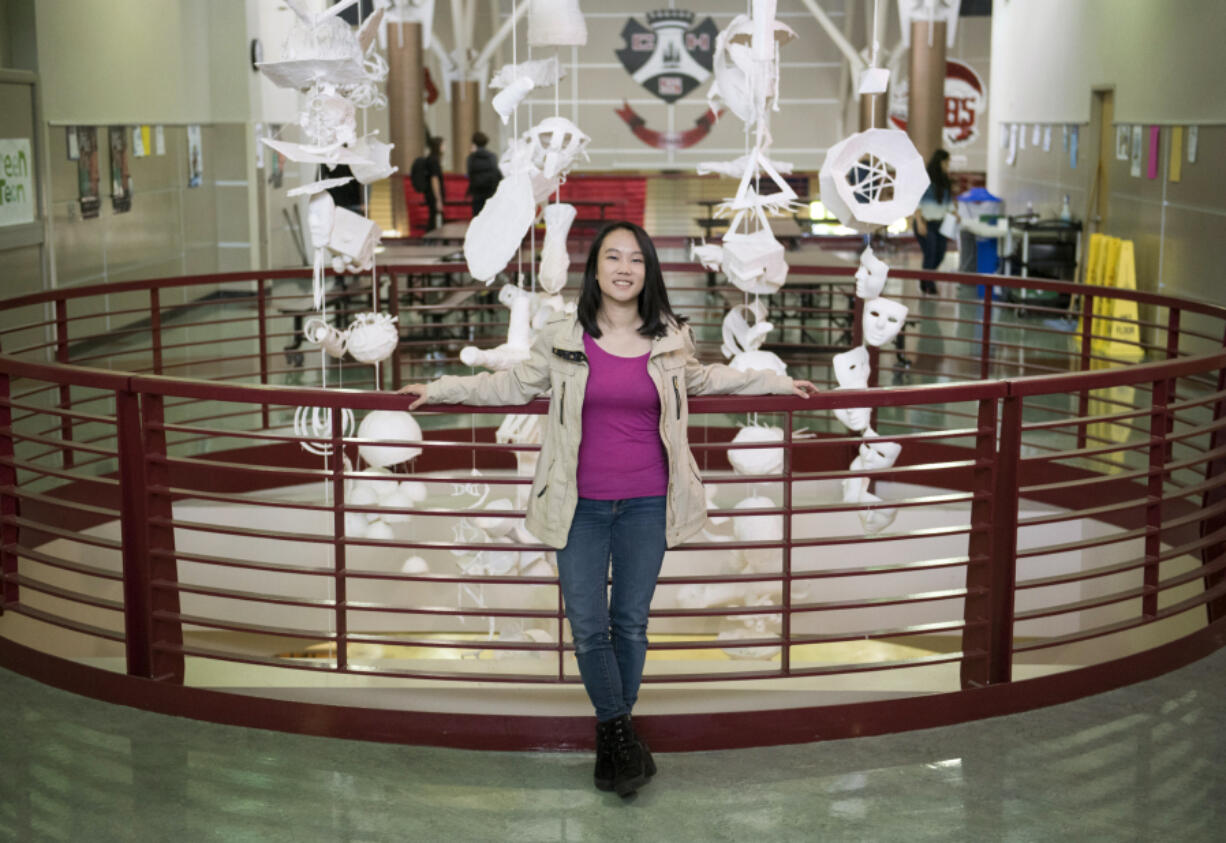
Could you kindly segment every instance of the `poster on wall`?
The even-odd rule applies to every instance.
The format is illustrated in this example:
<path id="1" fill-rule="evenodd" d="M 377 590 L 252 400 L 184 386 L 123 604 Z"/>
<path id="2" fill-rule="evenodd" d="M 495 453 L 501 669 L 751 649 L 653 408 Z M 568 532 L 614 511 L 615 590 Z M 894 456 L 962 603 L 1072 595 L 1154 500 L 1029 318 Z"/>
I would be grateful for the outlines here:
<path id="1" fill-rule="evenodd" d="M 79 160 L 80 152 L 78 144 L 77 127 L 73 126 L 68 126 L 65 131 L 67 144 L 67 158 L 71 161 Z"/>
<path id="2" fill-rule="evenodd" d="M 126 133 L 125 127 L 111 126 L 108 130 L 110 155 L 111 189 L 112 206 L 115 213 L 125 213 L 131 209 L 132 191 L 132 181 L 129 169 Z"/>
<path id="3" fill-rule="evenodd" d="M 1115 154 L 1116 160 L 1122 161 L 1129 160 L 1130 156 L 1130 130 L 1128 126 L 1124 125 L 1117 125 L 1115 128 Z"/>
<path id="4" fill-rule="evenodd" d="M 1198 135 L 1198 126 L 1189 126 L 1187 136 L 1187 161 L 1191 164 L 1195 163 L 1197 159 Z"/>
<path id="5" fill-rule="evenodd" d="M 0 227 L 33 222 L 35 217 L 33 173 L 30 138 L 0 139 Z"/>
<path id="6" fill-rule="evenodd" d="M 154 141 L 154 154 L 158 156 L 164 156 L 166 151 L 165 146 L 164 126 L 158 124 L 154 129 L 153 137 Z"/>
<path id="7" fill-rule="evenodd" d="M 203 169 L 201 130 L 199 125 L 188 125 L 187 133 L 188 187 L 193 188 L 199 187 L 202 183 Z"/>
<path id="8" fill-rule="evenodd" d="M 1130 175 L 1135 178 L 1140 178 L 1142 174 L 1142 161 L 1144 153 L 1144 143 L 1142 126 L 1134 124 L 1131 128 L 1130 151 Z"/>
<path id="9" fill-rule="evenodd" d="M 99 215 L 101 203 L 100 198 L 100 179 L 98 161 L 98 144 L 96 127 L 76 127 L 78 153 L 77 165 L 78 177 L 78 191 L 81 216 L 85 219 L 95 218 Z"/>

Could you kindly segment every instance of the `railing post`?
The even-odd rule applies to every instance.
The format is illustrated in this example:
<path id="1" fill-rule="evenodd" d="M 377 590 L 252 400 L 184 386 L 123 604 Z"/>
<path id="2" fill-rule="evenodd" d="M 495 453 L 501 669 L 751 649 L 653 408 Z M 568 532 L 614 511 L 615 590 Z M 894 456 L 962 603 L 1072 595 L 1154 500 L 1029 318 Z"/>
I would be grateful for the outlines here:
<path id="1" fill-rule="evenodd" d="M 161 375 L 163 371 L 163 356 L 161 322 L 160 292 L 158 287 L 151 287 L 149 291 L 150 297 L 150 323 L 153 370 L 155 374 Z"/>
<path id="2" fill-rule="evenodd" d="M 166 478 L 164 433 L 159 429 L 147 440 L 142 429 L 142 412 L 138 395 L 134 391 L 116 391 L 116 417 L 121 497 L 121 531 L 127 673 L 135 676 L 181 682 L 184 674 L 182 653 L 159 649 L 156 645 L 178 647 L 182 645 L 181 627 L 178 619 L 177 564 L 173 556 L 173 528 L 169 526 L 154 527 L 149 521 L 154 517 L 170 518 L 170 503 Z M 161 422 L 161 401 L 159 396 L 148 409 L 147 421 Z M 153 560 L 154 549 L 171 551 L 170 558 Z M 171 613 L 177 618 L 153 620 L 154 611 Z M 159 466 L 151 474 L 151 464 Z M 146 454 L 156 459 L 148 462 Z M 161 587 L 154 589 L 155 579 Z"/>
<path id="3" fill-rule="evenodd" d="M 1202 495 L 1202 511 L 1226 501 L 1226 483 L 1220 483 L 1208 489 Z M 1226 479 L 1226 457 L 1219 457 L 1207 461 L 1205 469 L 1206 481 Z M 1207 566 L 1226 554 L 1226 542 L 1216 542 L 1201 549 L 1201 566 Z M 1207 602 L 1206 608 L 1210 624 L 1226 617 L 1226 595 Z M 1226 527 L 1226 515 L 1220 514 L 1201 521 L 1200 534 L 1202 538 Z M 1215 451 L 1226 447 L 1226 428 L 1218 427 L 1211 435 L 1209 449 Z M 1206 591 L 1216 587 L 1226 580 L 1226 571 L 1219 571 L 1205 577 L 1204 587 Z M 1226 418 L 1226 396 L 1213 403 L 1213 421 L 1219 422 Z M 1226 392 L 1226 369 L 1219 369 L 1216 389 L 1219 394 Z M 1226 350 L 1226 336 L 1221 346 Z"/>
<path id="4" fill-rule="evenodd" d="M 1142 615 L 1152 619 L 1157 613 L 1162 520 L 1162 502 L 1165 475 L 1164 468 L 1167 456 L 1168 413 L 1168 379 L 1152 382 L 1152 401 L 1150 417 L 1150 435 L 1146 511 L 1145 561 L 1143 582 Z"/>
<path id="5" fill-rule="evenodd" d="M 331 442 L 334 551 L 334 594 L 336 641 L 336 666 L 338 671 L 347 670 L 347 596 L 346 567 L 344 469 L 343 432 L 343 412 L 339 407 L 329 410 L 331 425 Z"/>
<path id="6" fill-rule="evenodd" d="M 267 301 L 266 286 L 263 279 L 258 279 L 257 284 L 257 336 L 260 384 L 267 384 L 269 375 L 268 366 L 267 325 Z M 261 420 L 262 428 L 266 430 L 270 427 L 270 411 L 268 403 L 262 403 Z"/>
<path id="7" fill-rule="evenodd" d="M 56 362 L 62 364 L 70 363 L 68 332 L 67 300 L 60 298 L 55 301 L 56 327 Z M 59 386 L 59 398 L 58 409 L 71 410 L 71 385 L 64 383 Z M 73 439 L 73 423 L 71 417 L 64 415 L 61 419 L 61 440 L 70 443 Z M 61 451 L 63 468 L 68 469 L 74 466 L 74 450 L 66 445 Z"/>
<path id="8" fill-rule="evenodd" d="M 1080 358 L 1080 371 L 1085 372 L 1090 370 L 1092 345 L 1094 295 L 1089 293 L 1082 295 L 1081 339 Z M 1084 387 L 1079 393 L 1078 413 L 1079 421 L 1077 431 L 1077 448 L 1082 449 L 1086 447 L 1087 439 L 1087 423 L 1084 419 L 1089 415 L 1090 390 Z"/>
<path id="9" fill-rule="evenodd" d="M 19 601 L 19 586 L 15 579 L 18 574 L 18 559 L 15 549 L 19 536 L 19 529 L 13 520 L 19 515 L 19 500 L 17 496 L 17 475 L 15 467 L 12 463 L 15 453 L 12 425 L 11 388 L 10 378 L 7 372 L 0 372 L 0 520 L 0 578 L 2 582 L 0 593 L 0 616 L 6 605 L 16 605 Z"/>
<path id="10" fill-rule="evenodd" d="M 397 391 L 403 384 L 402 378 L 400 346 L 399 339 L 401 327 L 398 318 L 400 314 L 399 303 L 399 287 L 396 273 L 389 270 L 388 312 L 396 320 L 398 335 L 398 343 L 391 359 L 391 367 L 392 389 Z"/>
<path id="11" fill-rule="evenodd" d="M 183 683 L 184 667 L 182 624 L 179 619 L 180 601 L 169 466 L 167 462 L 167 441 L 164 425 L 164 400 L 162 395 L 146 393 L 141 397 L 143 446 L 147 495 L 149 566 L 151 581 L 151 635 L 153 678 Z"/>
<path id="12" fill-rule="evenodd" d="M 785 676 L 790 675 L 790 660 L 792 605 L 792 503 L 793 467 L 795 463 L 793 451 L 793 412 L 789 409 L 785 414 L 784 424 L 783 475 L 784 484 L 782 492 L 783 516 L 781 573 L 782 577 L 781 660 L 781 673 Z"/>
<path id="13" fill-rule="evenodd" d="M 1018 513 L 1018 494 L 1022 407 L 1020 397 L 1008 395 L 1001 401 L 999 442 L 995 441 L 996 408 L 993 401 L 985 399 L 980 404 L 975 483 L 976 491 L 990 490 L 990 499 L 986 505 L 973 505 L 967 586 L 981 593 L 967 596 L 966 620 L 979 622 L 979 630 L 968 629 L 964 634 L 964 649 L 981 649 L 986 654 L 977 662 L 963 663 L 962 687 L 1009 682 L 1011 678 Z M 990 445 L 995 445 L 995 453 L 990 452 Z M 984 466 L 985 457 L 991 466 Z"/>
<path id="14" fill-rule="evenodd" d="M 992 315 L 992 297 L 993 287 L 985 283 L 983 287 L 984 291 L 982 307 L 983 315 L 981 337 L 980 380 L 988 379 L 990 371 L 990 358 Z"/>

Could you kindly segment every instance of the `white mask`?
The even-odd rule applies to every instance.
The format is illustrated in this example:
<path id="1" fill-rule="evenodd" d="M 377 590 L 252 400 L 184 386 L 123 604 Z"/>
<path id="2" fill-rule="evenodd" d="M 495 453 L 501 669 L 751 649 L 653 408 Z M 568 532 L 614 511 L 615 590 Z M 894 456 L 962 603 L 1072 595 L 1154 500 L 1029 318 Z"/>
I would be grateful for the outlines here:
<path id="1" fill-rule="evenodd" d="M 832 361 L 836 379 L 839 388 L 848 389 L 860 389 L 867 388 L 870 369 L 868 352 L 866 346 L 859 346 L 851 350 L 835 355 Z"/>
<path id="2" fill-rule="evenodd" d="M 837 419 L 846 427 L 850 430 L 856 432 L 862 431 L 868 427 L 871 419 L 871 408 L 841 408 L 833 411 Z"/>
<path id="3" fill-rule="evenodd" d="M 884 298 L 876 298 L 865 302 L 862 320 L 862 324 L 865 342 L 870 345 L 879 347 L 894 339 L 904 326 L 909 309 L 900 303 Z"/>
<path id="4" fill-rule="evenodd" d="M 888 273 L 888 266 L 875 256 L 871 248 L 866 248 L 860 258 L 859 267 L 855 273 L 856 285 L 856 295 L 860 298 L 867 300 L 878 298 L 882 293 Z"/>
<path id="5" fill-rule="evenodd" d="M 861 462 L 862 466 L 867 469 L 879 470 L 891 468 L 895 463 L 901 451 L 902 446 L 898 442 L 867 440 L 861 443 L 857 460 Z"/>
<path id="6" fill-rule="evenodd" d="M 888 527 L 893 521 L 897 514 L 897 508 L 876 508 L 862 510 L 857 513 L 860 519 L 864 532 L 870 534 L 878 533 Z M 865 492 L 860 501 L 864 503 L 882 503 L 882 498 L 869 492 Z"/>

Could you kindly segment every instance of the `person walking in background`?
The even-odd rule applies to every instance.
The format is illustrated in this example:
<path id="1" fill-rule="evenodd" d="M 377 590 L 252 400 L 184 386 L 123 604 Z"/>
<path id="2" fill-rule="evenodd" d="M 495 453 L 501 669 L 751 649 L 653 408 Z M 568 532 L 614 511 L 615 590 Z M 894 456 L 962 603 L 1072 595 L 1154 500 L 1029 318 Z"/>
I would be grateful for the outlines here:
<path id="1" fill-rule="evenodd" d="M 502 177 L 497 157 L 486 148 L 490 138 L 478 130 L 472 136 L 472 148 L 466 162 L 466 168 L 469 181 L 469 191 L 473 216 L 478 215 L 489 198 L 493 196 Z"/>
<path id="2" fill-rule="evenodd" d="M 445 141 L 440 137 L 435 136 L 428 139 L 426 154 L 415 159 L 410 169 L 410 180 L 412 187 L 424 197 L 428 208 L 428 219 L 425 231 L 429 232 L 440 226 L 443 221 L 441 210 L 445 199 L 443 184 L 442 158 Z"/>
<path id="3" fill-rule="evenodd" d="M 913 217 L 913 230 L 922 251 L 922 269 L 935 270 L 940 267 L 947 249 L 947 241 L 940 231 L 942 221 L 949 214 L 954 213 L 952 184 L 949 176 L 950 156 L 946 150 L 939 148 L 931 155 L 926 167 L 930 182 Z M 935 281 L 921 279 L 921 291 L 926 294 L 933 294 L 937 292 Z"/>
<path id="4" fill-rule="evenodd" d="M 635 732 L 631 721 L 646 658 L 648 614 L 666 548 L 677 546 L 701 530 L 706 520 L 706 496 L 688 442 L 688 394 L 794 394 L 805 398 L 818 391 L 813 384 L 768 371 L 738 371 L 724 364 L 704 365 L 695 358 L 693 337 L 685 319 L 672 311 L 655 247 L 645 231 L 630 222 L 612 222 L 597 235 L 588 256 L 575 314 L 557 316 L 537 333 L 529 358 L 512 369 L 409 385 L 399 391 L 418 395 L 408 409 L 431 403 L 518 406 L 549 390 L 551 402 L 524 525 L 541 542 L 557 549 L 558 576 L 581 677 L 597 717 L 594 786 L 628 797 L 657 772 L 650 751 Z"/>

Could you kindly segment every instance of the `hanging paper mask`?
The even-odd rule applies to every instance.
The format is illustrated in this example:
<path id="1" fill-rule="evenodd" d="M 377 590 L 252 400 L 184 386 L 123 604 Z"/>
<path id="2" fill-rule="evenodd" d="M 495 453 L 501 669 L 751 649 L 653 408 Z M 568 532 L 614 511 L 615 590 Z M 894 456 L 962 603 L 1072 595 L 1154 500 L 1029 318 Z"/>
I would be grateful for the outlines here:
<path id="1" fill-rule="evenodd" d="M 864 303 L 862 320 L 863 334 L 867 344 L 878 347 L 893 340 L 905 325 L 909 308 L 899 303 L 885 298 L 876 298 Z"/>
<path id="2" fill-rule="evenodd" d="M 887 279 L 889 267 L 874 255 L 871 247 L 866 247 L 859 260 L 859 267 L 855 273 L 857 297 L 868 300 L 880 297 Z"/>

